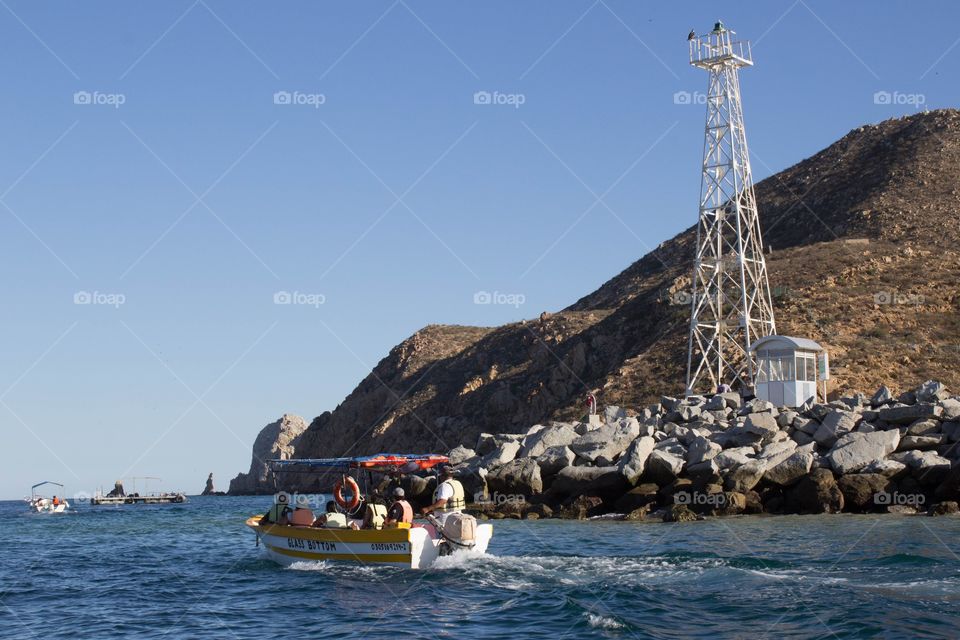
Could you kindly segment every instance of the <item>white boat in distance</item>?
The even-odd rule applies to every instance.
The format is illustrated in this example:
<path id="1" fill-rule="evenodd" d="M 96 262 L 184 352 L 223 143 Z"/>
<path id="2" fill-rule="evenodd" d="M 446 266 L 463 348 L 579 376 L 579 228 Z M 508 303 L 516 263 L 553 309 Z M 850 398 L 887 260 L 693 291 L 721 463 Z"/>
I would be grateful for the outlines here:
<path id="1" fill-rule="evenodd" d="M 62 489 L 64 485 L 56 482 L 48 481 L 44 481 L 31 486 L 31 496 L 24 499 L 28 504 L 31 511 L 37 513 L 63 513 L 70 508 L 69 502 L 61 496 L 54 495 L 52 498 L 37 494 L 37 488 L 47 485 L 52 485 L 60 487 Z"/>

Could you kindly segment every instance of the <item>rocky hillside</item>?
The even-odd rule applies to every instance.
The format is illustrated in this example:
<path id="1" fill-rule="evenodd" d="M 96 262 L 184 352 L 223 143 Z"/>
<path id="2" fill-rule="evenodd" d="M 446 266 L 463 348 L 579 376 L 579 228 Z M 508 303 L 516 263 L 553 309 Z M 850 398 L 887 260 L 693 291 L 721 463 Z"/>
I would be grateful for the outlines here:
<path id="1" fill-rule="evenodd" d="M 768 262 L 780 333 L 811 337 L 831 350 L 831 398 L 853 389 L 874 389 L 886 381 L 912 388 L 918 381 L 934 377 L 955 388 L 960 387 L 960 319 L 956 284 L 960 279 L 960 112 L 940 110 L 857 128 L 825 150 L 756 185 L 764 240 L 771 249 Z M 462 443 L 473 446 L 480 433 L 522 432 L 537 422 L 578 418 L 587 392 L 596 393 L 600 404 L 639 407 L 663 395 L 683 392 L 689 307 L 673 303 L 673 294 L 688 289 L 695 230 L 691 226 L 567 309 L 544 317 L 497 328 L 428 326 L 394 348 L 335 410 L 317 417 L 301 437 L 295 456 L 310 457 L 368 453 L 380 450 L 447 451 Z"/>

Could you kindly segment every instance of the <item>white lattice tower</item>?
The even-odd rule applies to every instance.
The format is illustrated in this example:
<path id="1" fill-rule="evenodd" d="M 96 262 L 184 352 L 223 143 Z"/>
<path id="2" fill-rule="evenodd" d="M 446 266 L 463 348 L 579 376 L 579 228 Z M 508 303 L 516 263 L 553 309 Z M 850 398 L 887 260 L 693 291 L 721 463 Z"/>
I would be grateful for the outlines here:
<path id="1" fill-rule="evenodd" d="M 721 383 L 731 384 L 743 373 L 753 382 L 755 366 L 748 347 L 760 337 L 776 333 L 745 132 L 739 84 L 739 68 L 753 65 L 749 42 L 733 40 L 735 34 L 718 22 L 712 32 L 700 37 L 690 34 L 690 63 L 709 72 L 706 100 L 706 123 L 696 255 L 692 278 L 691 305 L 686 393 L 691 395 L 709 384 L 712 392 Z"/>

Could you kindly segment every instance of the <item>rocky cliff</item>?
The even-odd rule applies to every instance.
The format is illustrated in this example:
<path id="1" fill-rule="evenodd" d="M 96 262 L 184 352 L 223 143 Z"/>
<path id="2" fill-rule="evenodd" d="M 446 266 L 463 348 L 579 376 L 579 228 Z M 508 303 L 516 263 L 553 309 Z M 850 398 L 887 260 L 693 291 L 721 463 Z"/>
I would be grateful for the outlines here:
<path id="1" fill-rule="evenodd" d="M 960 113 L 942 110 L 860 127 L 819 153 L 757 184 L 757 195 L 780 333 L 811 337 L 830 349 L 832 367 L 831 398 L 849 389 L 875 388 L 884 382 L 911 385 L 918 379 L 937 378 L 954 387 L 960 386 L 960 318 L 956 286 L 960 273 L 957 244 L 960 228 Z M 685 367 L 688 308 L 676 294 L 688 289 L 695 230 L 693 226 L 659 246 L 598 289 L 561 312 L 497 328 L 428 326 L 394 348 L 336 409 L 314 420 L 297 447 L 298 458 L 368 453 L 379 450 L 448 451 L 463 442 L 472 447 L 481 432 L 501 433 L 524 430 L 535 423 L 579 417 L 585 393 L 596 393 L 601 404 L 639 406 L 664 394 L 682 393 Z"/>
<path id="2" fill-rule="evenodd" d="M 264 461 L 272 459 L 287 459 L 293 457 L 300 438 L 307 428 L 307 423 L 302 417 L 285 413 L 280 419 L 267 425 L 263 428 L 254 442 L 252 460 L 248 474 L 240 473 L 230 483 L 229 494 L 245 494 L 270 493 L 274 491 L 272 475 Z M 208 483 L 212 486 L 212 475 Z"/>

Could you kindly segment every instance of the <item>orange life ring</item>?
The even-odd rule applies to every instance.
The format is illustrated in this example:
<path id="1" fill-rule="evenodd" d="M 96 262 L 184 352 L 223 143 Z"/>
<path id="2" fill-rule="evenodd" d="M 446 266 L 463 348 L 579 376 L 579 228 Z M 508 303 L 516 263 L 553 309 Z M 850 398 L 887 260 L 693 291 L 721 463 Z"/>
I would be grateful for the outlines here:
<path id="1" fill-rule="evenodd" d="M 354 509 L 359 505 L 360 499 L 360 491 L 356 480 L 350 476 L 343 476 L 334 486 L 334 498 L 337 504 L 342 508 L 349 511 Z M 352 498 L 349 502 L 344 499 L 343 494 L 343 490 L 345 483 L 352 494 Z"/>

